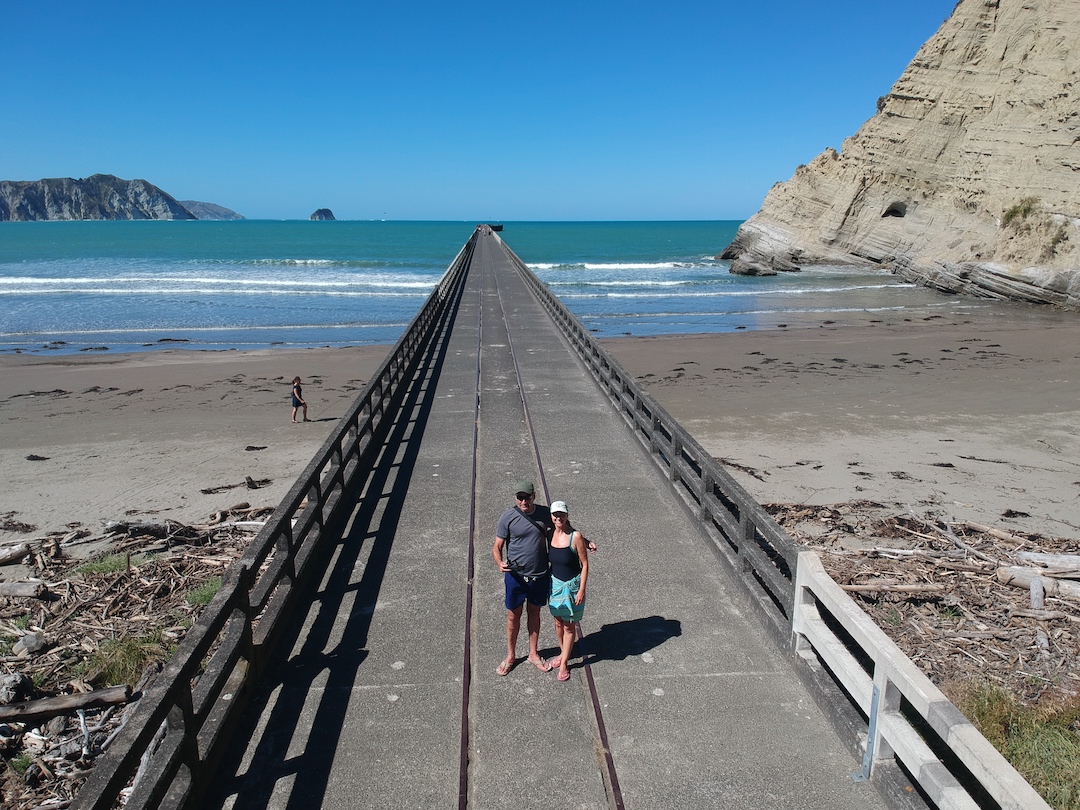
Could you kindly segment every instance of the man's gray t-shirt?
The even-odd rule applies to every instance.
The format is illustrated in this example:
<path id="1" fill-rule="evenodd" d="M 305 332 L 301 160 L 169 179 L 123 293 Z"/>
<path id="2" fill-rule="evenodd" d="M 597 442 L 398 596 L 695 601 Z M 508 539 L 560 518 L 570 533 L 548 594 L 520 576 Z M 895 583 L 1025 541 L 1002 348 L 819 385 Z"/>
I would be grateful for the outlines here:
<path id="1" fill-rule="evenodd" d="M 515 506 L 507 510 L 499 518 L 495 535 L 506 540 L 505 549 L 506 559 L 512 571 L 523 576 L 540 576 L 548 572 L 548 534 L 552 526 L 549 509 L 545 506 L 534 505 L 532 513 L 527 515 Z"/>

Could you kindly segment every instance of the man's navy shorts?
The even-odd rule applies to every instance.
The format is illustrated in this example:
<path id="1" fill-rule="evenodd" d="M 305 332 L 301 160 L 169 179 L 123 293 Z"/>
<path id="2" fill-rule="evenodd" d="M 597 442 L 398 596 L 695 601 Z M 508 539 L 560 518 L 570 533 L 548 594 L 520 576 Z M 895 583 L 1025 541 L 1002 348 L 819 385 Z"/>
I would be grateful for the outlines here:
<path id="1" fill-rule="evenodd" d="M 547 603 L 551 588 L 551 579 L 549 573 L 535 578 L 526 578 L 512 572 L 504 573 L 505 590 L 505 605 L 508 610 L 517 610 L 527 599 L 533 605 L 542 606 Z"/>

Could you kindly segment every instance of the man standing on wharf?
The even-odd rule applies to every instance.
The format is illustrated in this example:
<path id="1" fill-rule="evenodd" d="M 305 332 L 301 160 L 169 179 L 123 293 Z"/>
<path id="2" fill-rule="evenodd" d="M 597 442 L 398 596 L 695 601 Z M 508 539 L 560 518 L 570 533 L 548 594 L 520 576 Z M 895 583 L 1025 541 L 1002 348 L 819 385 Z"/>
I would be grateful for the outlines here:
<path id="1" fill-rule="evenodd" d="M 506 510 L 498 520 L 493 551 L 494 560 L 504 575 L 508 649 L 506 657 L 497 669 L 497 675 L 504 676 L 517 664 L 516 645 L 521 623 L 522 609 L 526 606 L 529 647 L 528 660 L 542 672 L 550 671 L 550 664 L 539 655 L 540 610 L 546 604 L 551 588 L 548 557 L 548 543 L 554 529 L 548 507 L 534 504 L 535 490 L 532 481 L 522 480 L 515 484 L 515 506 Z"/>

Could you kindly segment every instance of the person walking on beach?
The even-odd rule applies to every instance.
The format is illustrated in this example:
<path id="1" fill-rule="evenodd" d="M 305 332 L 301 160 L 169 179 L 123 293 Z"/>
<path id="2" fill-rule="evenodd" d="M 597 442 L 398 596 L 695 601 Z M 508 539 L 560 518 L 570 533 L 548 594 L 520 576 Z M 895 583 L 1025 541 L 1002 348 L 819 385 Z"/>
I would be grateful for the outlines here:
<path id="1" fill-rule="evenodd" d="M 589 565 L 588 554 L 589 544 L 580 531 L 575 530 L 570 522 L 566 502 L 556 501 L 550 505 L 550 514 L 555 527 L 549 551 L 549 559 L 551 567 L 551 590 L 548 604 L 556 626 L 556 634 L 560 650 L 559 656 L 549 662 L 551 668 L 558 670 L 557 680 L 566 681 L 570 678 L 569 663 L 576 635 L 576 624 L 583 616 Z"/>
<path id="2" fill-rule="evenodd" d="M 542 672 L 550 671 L 551 666 L 539 653 L 540 610 L 547 601 L 551 586 L 548 557 L 548 544 L 554 527 L 547 507 L 535 504 L 535 489 L 532 481 L 522 480 L 515 484 L 515 506 L 508 509 L 498 519 L 493 550 L 494 561 L 504 575 L 505 603 L 507 610 L 507 655 L 497 668 L 497 675 L 504 676 L 517 664 L 516 645 L 520 629 L 523 608 L 527 615 L 528 661 Z"/>
<path id="3" fill-rule="evenodd" d="M 308 406 L 302 395 L 301 377 L 297 376 L 292 383 L 292 423 L 298 423 L 297 417 L 298 409 L 302 408 L 304 422 L 312 421 L 308 417 Z"/>

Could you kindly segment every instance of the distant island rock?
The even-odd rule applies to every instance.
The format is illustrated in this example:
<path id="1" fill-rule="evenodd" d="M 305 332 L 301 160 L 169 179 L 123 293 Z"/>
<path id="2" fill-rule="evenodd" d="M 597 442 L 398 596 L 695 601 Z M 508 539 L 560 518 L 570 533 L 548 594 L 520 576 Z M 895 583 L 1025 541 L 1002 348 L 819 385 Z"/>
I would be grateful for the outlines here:
<path id="1" fill-rule="evenodd" d="M 805 265 L 840 264 L 886 267 L 905 279 L 945 291 L 1080 308 L 1080 84 L 1075 80 L 1080 71 L 1080 5 L 1073 0 L 961 0 L 936 34 L 924 44 L 889 93 L 878 100 L 877 113 L 836 150 L 828 149 L 768 192 L 760 211 L 744 223 L 721 257 L 732 260 L 731 272 L 750 275 L 794 271 Z"/>
<path id="2" fill-rule="evenodd" d="M 245 217 L 225 207 L 211 203 L 188 200 L 184 200 L 179 203 L 197 219 L 202 220 L 224 221 L 243 220 Z"/>
<path id="3" fill-rule="evenodd" d="M 124 180 L 108 174 L 96 174 L 84 179 L 55 178 L 32 181 L 0 181 L 0 221 L 81 220 L 193 220 L 197 217 L 174 198 L 156 186 L 144 180 Z"/>
<path id="4" fill-rule="evenodd" d="M 331 210 L 327 208 L 322 208 L 317 210 L 310 216 L 310 220 L 315 221 L 335 221 L 335 218 Z"/>

